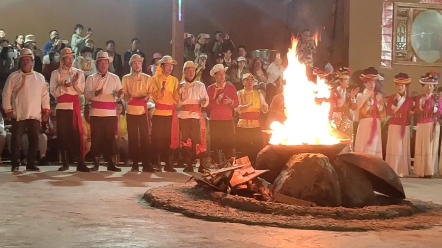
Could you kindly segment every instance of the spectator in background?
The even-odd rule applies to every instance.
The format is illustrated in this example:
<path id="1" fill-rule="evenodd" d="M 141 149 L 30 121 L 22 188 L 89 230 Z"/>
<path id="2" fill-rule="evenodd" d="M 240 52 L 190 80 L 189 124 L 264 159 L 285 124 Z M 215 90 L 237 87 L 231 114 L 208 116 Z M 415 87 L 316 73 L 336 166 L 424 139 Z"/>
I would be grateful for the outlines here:
<path id="1" fill-rule="evenodd" d="M 3 48 L 0 53 L 0 88 L 2 89 L 4 86 L 6 81 L 9 76 L 14 70 L 14 59 L 15 53 L 12 47 L 8 45 L 8 47 Z"/>
<path id="2" fill-rule="evenodd" d="M 0 39 L 5 39 L 6 37 L 6 31 L 5 33 L 4 29 L 0 29 Z"/>
<path id="3" fill-rule="evenodd" d="M 76 58 L 74 62 L 73 67 L 79 69 L 83 71 L 86 78 L 91 75 L 97 72 L 95 62 L 92 57 L 92 49 L 89 47 L 83 47 L 81 51 L 81 55 Z"/>
<path id="4" fill-rule="evenodd" d="M 228 81 L 234 85 L 237 91 L 243 90 L 244 86 L 243 81 L 242 79 L 244 74 L 249 73 L 250 73 L 249 69 L 246 66 L 246 58 L 240 56 L 237 60 L 237 65 L 229 68 L 227 72 L 228 72 L 228 76 L 227 81 Z"/>
<path id="5" fill-rule="evenodd" d="M 42 62 L 43 56 L 43 52 L 39 49 L 37 48 L 36 43 L 35 36 L 31 34 L 25 36 L 24 47 L 25 48 L 29 49 L 33 52 L 34 56 L 34 65 L 33 70 L 39 73 L 42 73 L 42 68 L 43 64 Z"/>
<path id="6" fill-rule="evenodd" d="M 123 77 L 123 65 L 121 55 L 116 52 L 116 46 L 114 41 L 112 40 L 108 40 L 106 43 L 106 51 L 108 52 L 109 56 L 113 58 L 113 61 L 110 66 L 109 69 L 110 72 L 114 73 L 121 78 Z"/>
<path id="7" fill-rule="evenodd" d="M 185 33 L 184 36 L 184 61 L 195 61 L 195 50 L 196 38 L 193 34 Z"/>
<path id="8" fill-rule="evenodd" d="M 6 143 L 6 138 L 7 134 L 5 128 L 4 119 L 1 112 L 0 113 L 0 164 L 2 163 L 1 158 L 2 152 Z"/>
<path id="9" fill-rule="evenodd" d="M 51 75 L 53 71 L 59 68 L 60 64 L 60 56 L 59 52 L 53 51 L 52 50 L 49 54 L 44 56 L 43 61 L 43 73 L 42 73 L 44 76 L 46 81 L 49 82 L 50 80 Z"/>
<path id="10" fill-rule="evenodd" d="M 235 60 L 232 59 L 232 51 L 229 49 L 225 49 L 227 50 L 223 51 L 224 58 L 223 59 L 224 61 L 224 65 L 225 67 L 229 67 L 233 66 L 237 64 Z M 241 88 L 243 88 L 242 86 Z"/>
<path id="11" fill-rule="evenodd" d="M 147 68 L 147 74 L 151 76 L 154 76 L 156 71 L 157 66 L 157 62 L 164 56 L 160 53 L 154 53 L 152 57 L 151 63 Z"/>
<path id="12" fill-rule="evenodd" d="M 9 46 L 9 40 L 8 40 L 4 38 L 2 39 L 0 39 L 0 50 L 1 52 L 2 48 Z"/>
<path id="13" fill-rule="evenodd" d="M 267 71 L 268 79 L 267 77 L 266 88 L 266 97 L 268 101 L 267 103 L 271 103 L 271 102 L 273 98 L 277 93 L 277 87 L 279 86 L 277 83 L 283 76 L 284 67 L 282 65 L 282 60 L 280 55 L 279 52 L 276 56 L 275 60 L 268 66 Z"/>
<path id="14" fill-rule="evenodd" d="M 74 32 L 72 36 L 71 43 L 71 47 L 75 54 L 75 56 L 79 56 L 81 52 L 81 49 L 86 45 L 86 41 L 92 34 L 92 32 L 88 31 L 86 35 L 86 36 L 83 37 L 82 34 L 84 30 L 84 29 L 83 25 L 79 24 L 77 24 L 74 28 Z"/>
<path id="15" fill-rule="evenodd" d="M 251 60 L 247 55 L 247 51 L 245 47 L 246 46 L 240 45 L 237 50 L 238 56 L 238 57 L 242 57 L 246 58 L 246 67 L 249 68 L 251 67 Z"/>
<path id="16" fill-rule="evenodd" d="M 96 61 L 97 55 L 97 54 L 104 51 L 105 50 L 101 48 L 97 48 L 94 54 L 93 53 L 93 57 Z"/>
<path id="17" fill-rule="evenodd" d="M 262 82 L 266 83 L 268 79 L 267 71 L 264 68 L 264 63 L 262 59 L 260 58 L 255 58 L 253 61 L 252 65 L 251 70 L 250 70 L 253 75 L 260 83 Z"/>
<path id="18" fill-rule="evenodd" d="M 215 32 L 215 39 L 210 47 L 211 47 L 211 51 L 214 55 L 222 53 L 228 50 L 233 51 L 237 50 L 235 48 L 235 47 L 228 34 L 227 34 L 219 31 Z"/>
<path id="19" fill-rule="evenodd" d="M 22 34 L 18 34 L 15 38 L 14 45 L 15 46 L 13 46 L 15 50 L 19 51 L 23 48 L 24 44 L 24 36 Z"/>
<path id="20" fill-rule="evenodd" d="M 129 74 L 130 72 L 130 66 L 129 62 L 131 57 L 135 54 L 139 54 L 144 59 L 143 64 L 143 73 L 146 73 L 147 68 L 146 63 L 145 55 L 139 48 L 140 44 L 140 40 L 137 38 L 133 38 L 131 41 L 131 49 L 127 51 L 124 55 L 124 67 L 123 74 Z"/>
<path id="21" fill-rule="evenodd" d="M 200 33 L 202 34 L 199 34 L 196 40 L 195 49 L 194 47 L 195 59 L 196 57 L 195 63 L 199 64 L 199 61 L 201 54 L 206 54 L 206 58 L 209 53 L 208 45 L 210 37 L 210 34 Z"/>
<path id="22" fill-rule="evenodd" d="M 53 46 L 55 46 L 59 45 L 54 43 L 55 40 L 59 40 L 59 34 L 57 30 L 52 30 L 49 32 L 50 38 L 50 40 L 44 45 L 43 50 L 44 55 L 46 55 L 51 51 Z"/>
<path id="23" fill-rule="evenodd" d="M 89 38 L 90 39 L 86 39 L 85 43 L 85 47 L 87 47 L 91 49 L 92 51 L 91 55 L 92 53 L 93 55 L 94 49 L 94 42 L 93 40 Z"/>

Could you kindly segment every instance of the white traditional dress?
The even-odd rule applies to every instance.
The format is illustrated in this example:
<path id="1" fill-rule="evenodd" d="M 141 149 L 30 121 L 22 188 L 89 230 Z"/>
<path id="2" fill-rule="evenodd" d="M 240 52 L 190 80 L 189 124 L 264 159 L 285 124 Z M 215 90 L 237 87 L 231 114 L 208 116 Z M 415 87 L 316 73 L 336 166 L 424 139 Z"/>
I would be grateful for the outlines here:
<path id="1" fill-rule="evenodd" d="M 432 176 L 434 175 L 437 164 L 437 158 L 439 139 L 440 125 L 435 119 L 435 114 L 442 111 L 437 107 L 434 94 L 423 94 L 416 100 L 418 118 L 415 145 L 414 168 L 414 174 L 419 177 Z"/>
<path id="2" fill-rule="evenodd" d="M 376 99 L 374 96 L 375 92 L 365 89 L 363 92 L 358 94 L 356 100 L 356 111 L 355 115 L 359 122 L 358 128 L 355 140 L 354 152 L 361 152 L 377 156 L 382 158 L 382 149 L 381 126 L 381 119 L 385 118 L 385 110 L 384 105 L 379 103 L 382 101 L 382 95 L 378 93 L 376 95 Z"/>
<path id="3" fill-rule="evenodd" d="M 386 110 L 387 114 L 390 118 L 388 124 L 388 135 L 385 160 L 391 167 L 400 177 L 409 176 L 410 172 L 411 164 L 410 137 L 410 121 L 411 115 L 410 113 L 413 106 L 413 99 L 404 95 L 396 94 L 389 97 Z"/>

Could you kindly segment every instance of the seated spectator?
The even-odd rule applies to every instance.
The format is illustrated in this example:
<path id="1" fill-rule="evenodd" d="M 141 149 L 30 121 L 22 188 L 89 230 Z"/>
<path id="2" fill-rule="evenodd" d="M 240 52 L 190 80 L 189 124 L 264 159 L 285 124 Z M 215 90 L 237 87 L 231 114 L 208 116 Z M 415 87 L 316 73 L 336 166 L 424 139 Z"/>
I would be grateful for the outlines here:
<path id="1" fill-rule="evenodd" d="M 49 54 L 44 56 L 43 61 L 43 73 L 42 73 L 44 76 L 46 81 L 49 82 L 50 80 L 51 75 L 53 71 L 58 69 L 60 65 L 60 55 L 59 53 L 55 51 L 51 51 Z"/>
<path id="2" fill-rule="evenodd" d="M 92 55 L 93 51 L 90 47 L 85 47 L 81 49 L 81 55 L 76 58 L 73 64 L 73 67 L 79 69 L 83 71 L 86 78 L 91 75 L 97 72 L 95 62 L 93 59 Z"/>
<path id="3" fill-rule="evenodd" d="M 210 51 L 213 52 L 214 55 L 219 54 L 225 52 L 229 50 L 231 51 L 235 51 L 236 50 L 235 47 L 228 34 L 220 32 L 221 31 L 216 31 L 215 34 L 215 39 L 211 45 L 210 46 Z"/>
<path id="4" fill-rule="evenodd" d="M 7 132 L 6 133 L 4 121 L 2 114 L 0 112 L 0 165 L 2 162 L 1 157 L 3 149 L 6 144 L 6 140 Z"/>
<path id="5" fill-rule="evenodd" d="M 237 65 L 236 61 L 232 59 L 232 51 L 230 49 L 226 49 L 228 50 L 223 51 L 224 59 L 223 57 L 224 61 L 224 66 L 227 67 L 231 67 Z"/>
<path id="6" fill-rule="evenodd" d="M 24 47 L 30 49 L 34 54 L 34 71 L 41 73 L 42 73 L 42 68 L 43 64 L 42 62 L 43 56 L 43 52 L 39 49 L 37 48 L 36 43 L 35 36 L 30 34 L 25 36 Z"/>
<path id="7" fill-rule="evenodd" d="M 118 129 L 118 135 L 116 135 L 116 139 L 118 154 L 120 154 L 124 159 L 125 166 L 129 164 L 128 155 L 128 140 L 127 125 L 125 109 L 124 103 L 122 101 L 118 101 L 117 104 Z"/>
<path id="8" fill-rule="evenodd" d="M 90 152 L 91 148 L 91 141 L 90 122 L 90 115 L 89 117 L 90 109 L 90 105 L 88 104 L 87 103 L 84 107 L 84 112 L 82 116 L 83 132 L 83 140 L 85 149 L 85 153 L 86 155 Z"/>
<path id="9" fill-rule="evenodd" d="M 236 87 L 237 91 L 242 90 L 244 87 L 242 80 L 243 75 L 247 73 L 250 73 L 247 67 L 246 66 L 246 58 L 240 56 L 237 60 L 237 65 L 229 68 L 228 71 L 228 76 L 226 80 L 229 81 Z"/>
<path id="10" fill-rule="evenodd" d="M 206 54 L 206 60 L 209 53 L 208 45 L 210 37 L 210 34 L 200 33 L 197 38 L 194 50 L 195 56 L 195 63 L 199 63 L 199 61 L 201 58 L 201 54 Z"/>
<path id="11" fill-rule="evenodd" d="M 268 77 L 267 72 L 264 68 L 264 64 L 262 59 L 260 58 L 255 58 L 252 63 L 251 72 L 258 81 L 260 83 L 264 82 L 265 84 L 267 81 Z"/>
<path id="12" fill-rule="evenodd" d="M 5 33 L 4 29 L 0 29 L 0 39 L 5 39 L 6 37 L 6 31 Z"/>
<path id="13" fill-rule="evenodd" d="M 92 50 L 91 54 L 95 53 L 94 52 L 94 50 L 95 48 L 93 39 L 89 38 L 90 39 L 86 39 L 85 43 L 85 47 L 87 47 L 91 49 Z"/>
<path id="14" fill-rule="evenodd" d="M 157 62 L 164 56 L 160 53 L 154 53 L 152 57 L 151 63 L 147 68 L 147 74 L 151 76 L 154 76 L 156 71 L 157 66 Z"/>

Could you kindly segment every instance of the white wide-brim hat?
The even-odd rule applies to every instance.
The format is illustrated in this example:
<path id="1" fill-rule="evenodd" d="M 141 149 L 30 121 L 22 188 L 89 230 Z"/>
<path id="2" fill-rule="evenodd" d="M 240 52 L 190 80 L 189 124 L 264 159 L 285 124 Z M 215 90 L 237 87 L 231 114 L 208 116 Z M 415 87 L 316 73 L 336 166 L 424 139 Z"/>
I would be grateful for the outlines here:
<path id="1" fill-rule="evenodd" d="M 20 53 L 18 58 L 20 59 L 24 57 L 32 57 L 30 58 L 34 59 L 34 56 L 33 52 L 29 49 L 25 48 L 21 50 L 20 49 Z"/>
<path id="2" fill-rule="evenodd" d="M 100 60 L 108 60 L 110 64 L 111 63 L 113 62 L 113 58 L 111 57 L 109 57 L 108 53 L 103 51 L 97 53 L 96 61 L 98 62 Z"/>
<path id="3" fill-rule="evenodd" d="M 177 63 L 178 62 L 171 57 L 172 56 L 166 55 L 162 57 L 157 63 L 158 64 L 169 64 L 176 65 Z"/>
<path id="4" fill-rule="evenodd" d="M 225 71 L 229 68 L 228 67 L 224 67 L 224 65 L 222 64 L 217 64 L 211 69 L 210 74 L 213 77 L 217 72 L 221 71 Z"/>
<path id="5" fill-rule="evenodd" d="M 136 61 L 143 62 L 144 60 L 144 58 L 138 54 L 133 54 L 130 59 L 129 61 L 129 65 L 130 65 L 134 62 Z"/>

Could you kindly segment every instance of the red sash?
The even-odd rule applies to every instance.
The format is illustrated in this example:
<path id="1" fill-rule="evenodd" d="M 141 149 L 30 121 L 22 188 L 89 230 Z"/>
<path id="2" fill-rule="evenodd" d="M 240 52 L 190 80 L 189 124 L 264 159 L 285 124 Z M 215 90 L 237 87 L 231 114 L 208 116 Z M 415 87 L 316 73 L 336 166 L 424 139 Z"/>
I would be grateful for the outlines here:
<path id="1" fill-rule="evenodd" d="M 177 149 L 179 146 L 179 125 L 178 118 L 175 105 L 169 105 L 165 104 L 155 103 L 155 109 L 160 110 L 171 110 L 172 112 L 172 116 L 171 135 L 171 139 L 170 148 L 173 149 Z"/>
<path id="2" fill-rule="evenodd" d="M 96 101 L 92 101 L 91 108 L 107 110 L 116 110 L 116 102 L 106 102 Z M 119 133 L 119 116 L 115 116 L 117 117 L 116 124 L 116 134 L 118 137 Z"/>
<path id="3" fill-rule="evenodd" d="M 57 98 L 57 103 L 72 103 L 73 105 L 73 123 L 74 129 L 78 129 L 80 137 L 80 154 L 83 160 L 85 157 L 85 149 L 83 137 L 84 132 L 83 129 L 81 113 L 80 106 L 79 97 L 80 96 L 76 95 L 63 94 Z"/>
<path id="4" fill-rule="evenodd" d="M 181 106 L 181 110 L 184 111 L 194 112 L 199 114 L 200 122 L 200 130 L 201 144 L 196 144 L 196 154 L 198 155 L 201 153 L 206 152 L 207 148 L 206 126 L 206 122 L 204 117 L 201 111 L 201 107 L 200 104 L 186 104 Z M 187 142 L 188 143 L 181 142 L 182 144 L 180 145 L 185 146 L 191 146 L 191 143 Z"/>
<path id="5" fill-rule="evenodd" d="M 240 119 L 251 120 L 258 120 L 259 122 L 260 118 L 260 112 L 244 112 L 246 113 L 241 113 L 240 115 Z"/>
<path id="6" fill-rule="evenodd" d="M 142 97 L 139 98 L 131 98 L 131 99 L 128 103 L 128 105 L 134 106 L 138 106 L 143 107 L 146 115 L 148 127 L 148 131 L 150 126 L 149 115 L 147 106 L 147 102 L 143 100 L 145 99 Z M 150 134 L 149 137 L 150 139 Z"/>

